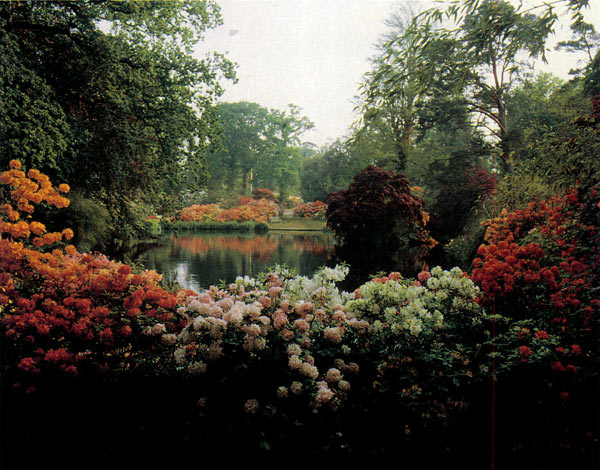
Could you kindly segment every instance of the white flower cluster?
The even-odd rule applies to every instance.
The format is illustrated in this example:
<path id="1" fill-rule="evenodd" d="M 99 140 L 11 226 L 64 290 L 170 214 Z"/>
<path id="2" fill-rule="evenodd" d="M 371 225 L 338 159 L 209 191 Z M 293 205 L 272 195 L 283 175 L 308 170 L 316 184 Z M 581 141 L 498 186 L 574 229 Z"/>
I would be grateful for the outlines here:
<path id="1" fill-rule="evenodd" d="M 257 281 L 253 278 L 248 277 L 247 275 L 243 277 L 240 276 L 236 277 L 234 283 L 240 285 L 244 286 L 246 289 L 251 288 L 249 289 L 254 288 L 257 286 Z"/>
<path id="2" fill-rule="evenodd" d="M 337 266 L 334 268 L 325 267 L 316 272 L 312 278 L 304 276 L 297 276 L 286 281 L 284 288 L 284 293 L 292 302 L 314 300 L 331 305 L 338 304 L 343 304 L 352 297 L 348 292 L 342 292 L 336 287 L 335 283 L 344 280 L 350 269 L 345 266 Z"/>
<path id="3" fill-rule="evenodd" d="M 450 319 L 474 319 L 479 308 L 475 300 L 479 293 L 478 288 L 457 267 L 447 272 L 438 267 L 420 277 L 421 282 L 402 279 L 366 283 L 358 289 L 357 294 L 340 291 L 336 285 L 346 277 L 349 268 L 338 266 L 319 270 L 313 277 L 295 276 L 284 268 L 278 268 L 258 279 L 239 277 L 226 291 L 213 287 L 188 299 L 183 312 L 189 319 L 187 325 L 176 338 L 157 328 L 147 334 L 163 334 L 163 341 L 175 342 L 174 360 L 178 367 L 192 375 L 205 374 L 209 368 L 226 367 L 227 361 L 218 361 L 223 357 L 235 357 L 237 363 L 271 355 L 279 364 L 282 383 L 273 393 L 275 398 L 284 399 L 292 395 L 311 397 L 313 406 L 335 406 L 349 394 L 353 375 L 359 373 L 359 364 L 352 362 L 346 364 L 342 358 L 349 361 L 360 351 L 360 345 L 368 344 L 377 336 L 390 334 L 416 337 L 445 327 Z M 266 409 L 266 404 L 259 408 L 255 399 L 248 396 L 246 412 L 251 414 Z M 231 374 L 231 370 L 222 370 L 222 374 Z"/>
<path id="4" fill-rule="evenodd" d="M 377 323 L 375 330 L 379 330 L 383 327 L 382 320 L 395 332 L 407 331 L 414 336 L 421 334 L 424 330 L 431 331 L 444 327 L 444 315 L 465 313 L 471 314 L 479 311 L 479 306 L 475 301 L 479 292 L 478 287 L 457 268 L 447 271 L 437 267 L 431 270 L 431 276 L 422 285 L 414 282 L 410 285 L 407 280 L 381 282 L 368 282 L 358 289 L 358 298 L 347 303 L 344 309 L 353 313 L 359 318 L 368 318 Z"/>

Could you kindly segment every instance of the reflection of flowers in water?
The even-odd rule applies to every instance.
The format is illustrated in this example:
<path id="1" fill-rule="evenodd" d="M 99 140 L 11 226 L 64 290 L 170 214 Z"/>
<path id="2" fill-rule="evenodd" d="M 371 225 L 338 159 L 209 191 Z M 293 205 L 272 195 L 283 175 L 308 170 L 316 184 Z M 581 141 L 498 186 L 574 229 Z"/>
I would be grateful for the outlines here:
<path id="1" fill-rule="evenodd" d="M 302 236 L 294 237 L 293 249 L 299 251 L 306 252 L 318 255 L 326 254 L 332 251 L 331 246 L 323 242 L 316 241 L 314 237 Z"/>
<path id="2" fill-rule="evenodd" d="M 182 237 L 174 239 L 176 245 L 188 251 L 196 254 L 203 253 L 214 250 L 228 250 L 237 252 L 243 255 L 251 254 L 257 257 L 258 260 L 268 261 L 279 246 L 279 240 L 265 236 L 258 236 L 253 238 L 223 237 L 218 237 L 206 239 L 198 237 Z"/>

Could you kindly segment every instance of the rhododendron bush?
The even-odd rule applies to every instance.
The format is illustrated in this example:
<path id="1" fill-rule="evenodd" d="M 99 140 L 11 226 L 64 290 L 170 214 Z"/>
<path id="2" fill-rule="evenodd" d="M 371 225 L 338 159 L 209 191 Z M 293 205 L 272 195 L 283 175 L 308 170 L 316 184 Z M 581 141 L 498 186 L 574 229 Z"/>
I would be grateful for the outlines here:
<path id="1" fill-rule="evenodd" d="M 218 417 L 232 406 L 258 424 L 266 420 L 279 422 L 267 439 L 277 439 L 287 419 L 304 426 L 317 420 L 314 414 L 329 416 L 335 412 L 347 413 L 355 419 L 363 415 L 362 407 L 369 402 L 373 419 L 391 414 L 402 435 L 445 425 L 449 415 L 466 407 L 465 387 L 486 374 L 481 368 L 484 314 L 476 300 L 479 290 L 457 267 L 450 273 L 439 268 L 421 274 L 422 282 L 403 279 L 397 272 L 385 280 L 377 279 L 362 286 L 354 293 L 340 292 L 335 284 L 346 276 L 347 268 L 323 268 L 311 278 L 292 275 L 284 269 L 275 270 L 260 279 L 240 278 L 230 286 L 213 287 L 197 296 L 190 296 L 179 312 L 190 317 L 178 338 L 174 356 L 179 368 L 198 381 L 200 413 Z M 321 432 L 331 431 L 330 439 L 343 429 L 347 439 L 357 446 L 362 439 L 350 429 L 337 428 L 338 420 L 320 426 Z M 378 433 L 381 445 L 387 438 Z"/>

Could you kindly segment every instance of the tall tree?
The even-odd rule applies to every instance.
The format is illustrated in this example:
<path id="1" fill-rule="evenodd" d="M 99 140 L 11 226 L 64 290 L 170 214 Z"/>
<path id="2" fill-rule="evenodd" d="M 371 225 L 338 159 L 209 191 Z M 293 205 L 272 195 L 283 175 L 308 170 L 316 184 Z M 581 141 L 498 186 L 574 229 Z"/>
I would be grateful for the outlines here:
<path id="1" fill-rule="evenodd" d="M 532 59 L 544 54 L 546 38 L 549 32 L 547 28 L 547 20 L 531 14 L 520 14 L 510 3 L 503 1 L 490 1 L 481 3 L 477 9 L 464 18 L 459 38 L 464 57 L 463 63 L 476 70 L 466 82 L 471 109 L 483 116 L 482 122 L 498 140 L 500 149 L 499 157 L 506 171 L 512 171 L 512 150 L 506 101 L 508 92 L 513 85 L 523 66 L 519 59 L 519 55 L 525 53 Z M 490 126 L 484 122 L 489 120 Z"/>
<path id="2" fill-rule="evenodd" d="M 201 154 L 189 149 L 207 144 L 213 137 L 207 110 L 211 101 L 222 92 L 220 78 L 234 79 L 233 64 L 217 53 L 198 60 L 191 55 L 193 45 L 202 39 L 204 31 L 220 23 L 219 8 L 212 0 L 194 1 L 132 1 L 116 2 L 84 0 L 78 2 L 62 1 L 38 2 L 4 2 L 0 4 L 0 101 L 4 115 L 0 122 L 0 164 L 5 166 L 10 159 L 17 158 L 48 173 L 51 177 L 70 182 L 74 189 L 99 200 L 108 207 L 115 222 L 115 230 L 130 227 L 132 200 L 148 200 L 176 186 L 184 164 L 201 166 Z M 132 235 L 122 230 L 117 239 Z"/>
<path id="3" fill-rule="evenodd" d="M 418 110 L 436 88 L 441 86 L 448 75 L 446 68 L 448 57 L 455 49 L 452 41 L 437 35 L 435 30 L 420 23 L 414 9 L 407 7 L 396 12 L 387 22 L 390 31 L 383 36 L 378 46 L 379 53 L 372 61 L 372 71 L 368 72 L 362 85 L 362 128 L 357 132 L 356 139 L 359 144 L 361 139 L 365 140 L 365 134 L 375 133 L 379 135 L 379 141 L 388 143 L 388 149 L 383 153 L 388 153 L 394 161 L 395 170 L 406 172 L 407 158 L 413 143 L 418 122 Z M 420 41 L 423 28 L 427 28 L 428 40 L 426 44 Z M 425 70 L 421 64 L 428 64 L 433 68 Z"/>
<path id="4" fill-rule="evenodd" d="M 300 168 L 302 163 L 302 155 L 299 147 L 301 134 L 314 126 L 309 119 L 301 115 L 298 107 L 291 105 L 284 111 L 265 108 L 256 103 L 240 102 L 236 103 L 221 103 L 216 108 L 223 131 L 223 148 L 209 155 L 210 189 L 214 195 L 224 190 L 229 193 L 249 195 L 259 185 L 279 190 L 280 194 L 285 194 L 290 188 L 298 185 Z"/>

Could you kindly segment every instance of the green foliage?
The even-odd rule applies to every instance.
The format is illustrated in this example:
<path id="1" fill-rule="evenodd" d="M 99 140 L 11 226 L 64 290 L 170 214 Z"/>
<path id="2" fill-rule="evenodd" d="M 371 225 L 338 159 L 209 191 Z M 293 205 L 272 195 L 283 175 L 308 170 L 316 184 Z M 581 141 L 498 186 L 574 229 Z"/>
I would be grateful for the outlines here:
<path id="1" fill-rule="evenodd" d="M 210 110 L 210 101 L 222 92 L 220 79 L 233 79 L 233 65 L 222 56 L 214 55 L 199 60 L 191 56 L 192 48 L 206 30 L 220 23 L 219 8 L 212 0 L 203 1 L 149 2 L 5 2 L 0 5 L 0 85 L 6 92 L 0 98 L 5 118 L 0 125 L 0 164 L 16 158 L 72 185 L 86 197 L 98 200 L 109 210 L 119 233 L 112 234 L 114 239 L 134 237 L 140 228 L 128 201 L 141 200 L 156 201 L 187 186 L 203 184 L 203 150 L 217 139 Z M 111 30 L 100 29 L 101 23 Z"/>
<path id="2" fill-rule="evenodd" d="M 254 229 L 255 233 L 261 233 L 261 234 L 265 233 L 269 231 L 269 225 L 263 222 L 260 222 L 255 224 Z"/>
<path id="3" fill-rule="evenodd" d="M 355 144 L 345 144 L 338 140 L 323 149 L 316 154 L 304 159 L 301 175 L 301 182 L 302 198 L 306 201 L 313 201 L 318 200 L 325 201 L 330 193 L 344 189 L 349 185 L 356 174 L 370 164 L 374 164 L 373 160 L 370 161 L 358 152 Z"/>
<path id="4" fill-rule="evenodd" d="M 222 146 L 207 154 L 209 177 L 209 200 L 220 199 L 220 195 L 230 193 L 249 195 L 258 187 L 267 187 L 278 191 L 281 198 L 285 199 L 292 189 L 297 189 L 299 182 L 299 172 L 303 158 L 302 152 L 299 147 L 301 134 L 315 125 L 305 117 L 300 115 L 300 108 L 290 104 L 285 111 L 265 108 L 255 103 L 241 102 L 237 103 L 222 103 L 217 106 L 216 111 L 222 127 Z"/>
<path id="5" fill-rule="evenodd" d="M 95 199 L 86 197 L 80 191 L 74 191 L 69 194 L 70 205 L 58 214 L 53 214 L 52 223 L 59 227 L 71 227 L 75 233 L 75 243 L 80 252 L 87 252 L 102 247 L 108 246 L 110 242 L 110 235 L 114 230 L 112 218 L 107 208 L 102 202 Z"/>
<path id="6" fill-rule="evenodd" d="M 584 21 L 577 21 L 571 24 L 572 38 L 567 41 L 562 41 L 557 44 L 556 49 L 561 50 L 565 50 L 568 52 L 585 52 L 588 59 L 588 64 L 592 62 L 594 56 L 600 45 L 600 33 L 597 33 L 593 25 Z M 582 70 L 573 70 L 569 73 L 576 74 Z"/>
<path id="7" fill-rule="evenodd" d="M 594 96 L 600 94 L 600 51 L 598 51 L 592 62 L 588 66 L 584 79 L 584 90 L 588 96 Z"/>
<path id="8" fill-rule="evenodd" d="M 257 225 L 261 227 L 267 224 L 256 224 L 253 222 L 213 222 L 209 221 L 205 222 L 189 221 L 177 221 L 161 220 L 161 224 L 162 230 L 167 231 L 220 231 L 251 232 L 256 230 Z"/>
<path id="9" fill-rule="evenodd" d="M 151 219 L 145 221 L 146 229 L 149 234 L 153 236 L 158 236 L 162 234 L 162 228 L 161 223 L 159 219 Z"/>

